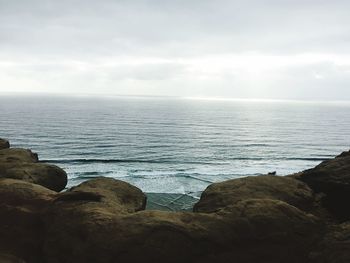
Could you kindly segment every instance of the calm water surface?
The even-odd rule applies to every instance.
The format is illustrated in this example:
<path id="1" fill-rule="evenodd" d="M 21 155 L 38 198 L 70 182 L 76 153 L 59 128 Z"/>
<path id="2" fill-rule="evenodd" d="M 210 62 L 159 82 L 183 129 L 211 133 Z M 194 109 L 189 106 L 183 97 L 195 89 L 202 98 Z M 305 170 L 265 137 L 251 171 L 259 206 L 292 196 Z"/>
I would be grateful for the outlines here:
<path id="1" fill-rule="evenodd" d="M 132 183 L 146 192 L 161 193 L 180 193 L 198 197 L 208 184 L 227 179 L 276 171 L 282 175 L 293 173 L 315 166 L 321 161 L 333 157 L 350 148 L 350 104 L 279 102 L 207 101 L 201 100 L 142 98 L 36 97 L 2 96 L 0 100 L 0 137 L 8 138 L 12 142 L 12 146 L 30 148 L 39 154 L 40 159 L 57 165 L 65 169 L 69 176 L 69 185 L 75 185 L 87 179 L 102 175 L 116 178 Z"/>

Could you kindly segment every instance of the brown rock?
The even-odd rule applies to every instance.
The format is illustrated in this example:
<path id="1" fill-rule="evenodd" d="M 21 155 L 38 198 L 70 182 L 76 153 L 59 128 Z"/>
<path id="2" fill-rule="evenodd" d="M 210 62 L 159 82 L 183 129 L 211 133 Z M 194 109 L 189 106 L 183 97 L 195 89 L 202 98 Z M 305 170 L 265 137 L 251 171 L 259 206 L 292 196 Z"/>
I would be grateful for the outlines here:
<path id="1" fill-rule="evenodd" d="M 69 190 L 70 193 L 65 193 L 68 194 L 75 195 L 79 193 L 94 193 L 102 198 L 100 201 L 111 207 L 118 210 L 119 212 L 124 211 L 128 213 L 144 210 L 146 205 L 146 196 L 141 190 L 134 186 L 128 183 L 119 180 L 103 177 L 93 179 L 85 182 Z"/>
<path id="2" fill-rule="evenodd" d="M 11 148 L 10 147 L 9 141 L 8 141 L 4 139 L 1 139 L 0 137 L 0 150 L 3 149 Z"/>
<path id="3" fill-rule="evenodd" d="M 312 262 L 319 263 L 346 263 L 350 262 L 350 222 L 346 222 L 338 225 L 334 225 L 329 228 L 327 233 L 320 244 L 320 245 L 315 251 L 311 253 Z"/>
<path id="4" fill-rule="evenodd" d="M 30 162 L 28 163 L 38 162 L 38 156 L 37 154 L 32 152 L 31 150 L 27 149 L 10 148 L 8 149 L 4 149 L 0 150 L 0 163 L 6 162 L 9 163 L 13 163 L 13 165 L 18 165 L 18 162 Z"/>
<path id="5" fill-rule="evenodd" d="M 346 223 L 325 229 L 324 222 L 308 212 L 314 212 L 320 198 L 328 207 L 336 201 L 341 202 L 335 211 L 345 209 L 347 197 L 349 164 L 350 152 L 344 153 L 333 160 L 323 163 L 315 168 L 290 177 L 264 176 L 241 178 L 211 185 L 203 193 L 200 200 L 195 206 L 196 213 L 180 212 L 144 211 L 146 203 L 146 196 L 141 190 L 127 183 L 109 178 L 98 178 L 83 183 L 63 193 L 58 194 L 39 185 L 58 191 L 63 189 L 67 182 L 67 174 L 56 166 L 38 162 L 38 157 L 29 150 L 17 149 L 2 149 L 0 153 L 0 177 L 15 178 L 20 180 L 0 179 L 0 262 L 24 262 L 18 258 L 23 258 L 27 263 L 104 262 L 165 262 L 169 263 L 184 262 L 204 263 L 208 262 L 263 263 L 308 263 L 312 262 L 341 263 L 349 262 L 350 224 Z M 304 182 L 319 193 L 317 195 Z M 341 194 L 335 191 L 340 189 Z"/>
<path id="6" fill-rule="evenodd" d="M 83 262 L 214 262 L 246 262 L 303 262 L 320 229 L 320 225 L 315 217 L 308 215 L 296 208 L 280 201 L 267 199 L 242 201 L 237 203 L 227 211 L 223 210 L 218 214 L 205 214 L 199 213 L 148 211 L 132 212 L 138 210 L 144 198 L 136 192 L 134 197 L 122 186 L 122 191 L 117 190 L 120 186 L 118 182 L 104 192 L 92 186 L 97 184 L 108 187 L 104 178 L 92 183 L 79 186 L 71 192 L 60 194 L 54 203 L 47 211 L 45 215 L 46 229 L 46 237 L 44 247 L 45 258 L 49 263 Z M 126 208 L 119 210 L 121 204 L 125 204 Z M 116 209 L 111 209 L 112 203 L 116 204 Z M 113 195 L 113 189 L 119 191 Z M 129 199 L 135 201 L 119 201 Z M 75 196 L 68 196 L 76 192 Z"/>
<path id="7" fill-rule="evenodd" d="M 46 188 L 36 184 L 29 183 L 24 181 L 11 179 L 0 179 L 0 203 L 8 205 L 21 206 L 26 206 L 27 208 L 32 207 L 41 207 L 47 204 L 57 193 L 54 192 Z"/>
<path id="8" fill-rule="evenodd" d="M 55 191 L 60 191 L 64 189 L 67 183 L 67 175 L 64 170 L 56 166 L 38 162 L 38 155 L 30 150 L 24 149 L 11 148 L 0 150 L 0 178 L 9 178 L 21 180 L 41 185 Z"/>
<path id="9" fill-rule="evenodd" d="M 26 263 L 25 261 L 15 256 L 7 254 L 4 254 L 0 252 L 0 262 L 3 263 Z"/>
<path id="10" fill-rule="evenodd" d="M 281 200 L 302 210 L 309 211 L 313 207 L 314 199 L 312 190 L 305 184 L 292 178 L 266 175 L 267 176 L 259 176 L 240 178 L 212 184 L 202 193 L 200 201 L 194 206 L 194 211 L 199 212 L 212 213 L 233 205 L 242 200 L 254 198 L 255 199 L 270 199 Z"/>
<path id="11" fill-rule="evenodd" d="M 9 178 L 21 180 L 32 183 L 41 185 L 51 190 L 59 192 L 64 189 L 67 184 L 67 176 L 66 172 L 57 166 L 43 163 L 26 163 L 22 162 L 18 163 L 14 163 L 0 162 L 0 178 Z"/>
<path id="12" fill-rule="evenodd" d="M 342 221 L 350 219 L 350 210 L 348 207 L 347 200 L 350 200 L 350 151 L 344 153 L 331 160 L 325 161 L 314 168 L 305 171 L 300 174 L 298 179 L 306 183 L 316 192 L 321 192 L 325 194 L 322 203 L 336 218 Z"/>
<path id="13" fill-rule="evenodd" d="M 39 185 L 33 184 L 18 180 L 8 179 L 0 179 L 0 251 L 9 254 L 18 256 L 29 262 L 42 262 L 41 250 L 43 239 L 42 233 L 43 231 L 43 223 L 41 220 L 40 215 L 45 208 L 49 205 L 56 193 L 45 188 Z"/>
<path id="14" fill-rule="evenodd" d="M 261 263 L 276 262 L 309 262 L 308 253 L 315 245 L 324 232 L 324 227 L 317 217 L 303 212 L 297 208 L 281 201 L 266 199 L 250 199 L 241 201 L 231 207 L 222 210 L 217 214 L 225 216 L 231 221 L 240 222 L 237 228 L 240 234 L 236 241 L 235 253 L 226 253 L 216 258 L 212 256 L 212 263 L 216 259 L 220 262 L 257 262 Z"/>
<path id="15" fill-rule="evenodd" d="M 47 212 L 45 218 L 45 222 L 49 222 L 46 227 L 47 232 L 46 235 L 47 239 L 45 245 L 48 262 L 108 262 L 107 259 L 113 258 L 114 253 L 108 248 L 115 245 L 111 244 L 104 247 L 108 242 L 109 238 L 116 239 L 112 236 L 117 233 L 109 227 L 118 221 L 115 221 L 120 217 L 139 210 L 144 209 L 146 198 L 142 191 L 135 187 L 127 183 L 114 179 L 101 177 L 83 183 L 76 187 L 74 187 L 67 192 L 59 194 L 55 199 L 52 206 Z M 51 246 L 56 242 L 60 242 L 62 240 L 66 240 L 63 242 L 77 242 L 75 246 L 64 244 L 58 244 L 58 248 L 63 254 L 57 250 Z M 64 218 L 60 225 L 52 225 L 52 223 L 57 223 Z M 107 255 L 103 251 L 108 251 Z M 102 257 L 100 253 L 104 253 Z"/>

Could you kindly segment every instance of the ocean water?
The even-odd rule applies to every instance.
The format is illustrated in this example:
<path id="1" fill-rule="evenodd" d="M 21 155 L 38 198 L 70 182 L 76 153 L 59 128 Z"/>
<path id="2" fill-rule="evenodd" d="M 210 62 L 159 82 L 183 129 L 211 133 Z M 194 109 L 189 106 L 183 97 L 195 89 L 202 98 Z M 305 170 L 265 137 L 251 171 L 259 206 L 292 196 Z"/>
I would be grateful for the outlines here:
<path id="1" fill-rule="evenodd" d="M 186 195 L 195 198 L 211 183 L 251 175 L 256 175 L 276 171 L 281 176 L 313 167 L 323 160 L 331 158 L 350 148 L 350 105 L 345 103 L 264 102 L 252 101 L 227 101 L 129 97 L 50 97 L 0 96 L 0 136 L 9 139 L 14 147 L 29 148 L 38 153 L 40 160 L 58 165 L 68 172 L 70 187 L 85 180 L 99 176 L 111 177 L 126 181 L 149 193 L 166 193 Z"/>

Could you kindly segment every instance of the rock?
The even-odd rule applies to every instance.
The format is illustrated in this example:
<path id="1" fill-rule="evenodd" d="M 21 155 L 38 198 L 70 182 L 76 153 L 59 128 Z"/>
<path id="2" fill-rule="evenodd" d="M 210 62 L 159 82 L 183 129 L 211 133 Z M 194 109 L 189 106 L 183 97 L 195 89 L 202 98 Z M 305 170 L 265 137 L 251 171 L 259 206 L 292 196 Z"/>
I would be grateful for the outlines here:
<path id="1" fill-rule="evenodd" d="M 338 220 L 345 221 L 350 219 L 350 210 L 348 206 L 347 200 L 350 200 L 350 151 L 343 153 L 335 158 L 323 162 L 314 168 L 305 171 L 298 175 L 298 179 L 306 183 L 316 192 L 321 192 L 325 194 L 324 198 L 322 199 L 322 203 Z"/>
<path id="2" fill-rule="evenodd" d="M 46 211 L 44 216 L 45 230 L 44 256 L 46 261 L 52 263 L 79 262 L 175 262 L 233 262 L 268 262 L 303 262 L 322 227 L 317 219 L 282 201 L 263 199 L 251 199 L 244 201 L 239 201 L 227 210 L 223 209 L 217 214 L 183 212 L 139 211 L 144 208 L 145 196 L 136 188 L 128 184 L 113 179 L 99 178 L 82 184 L 68 192 L 59 194 L 53 203 Z"/>
<path id="3" fill-rule="evenodd" d="M 46 226 L 46 236 L 45 249 L 46 257 L 48 262 L 109 262 L 104 259 L 106 258 L 110 259 L 115 253 L 108 249 L 115 246 L 111 242 L 115 239 L 114 234 L 114 229 L 110 229 L 112 223 L 116 223 L 118 218 L 137 211 L 144 209 L 146 201 L 146 196 L 137 188 L 127 183 L 114 179 L 101 177 L 83 183 L 73 188 L 68 191 L 57 195 L 52 205 L 47 211 L 45 215 L 45 222 L 49 222 Z M 57 244 L 57 247 L 61 252 L 52 247 L 53 243 L 62 241 L 68 244 Z M 71 244 L 76 243 L 73 251 Z M 63 220 L 60 225 L 55 225 L 61 220 Z M 104 251 L 109 251 L 106 255 Z M 109 237 L 113 239 L 108 241 Z M 56 253 L 61 254 L 56 256 Z"/>
<path id="4" fill-rule="evenodd" d="M 0 150 L 0 163 L 6 162 L 9 163 L 13 163 L 13 165 L 18 165 L 18 162 L 30 162 L 28 163 L 38 162 L 38 155 L 30 150 L 28 149 L 24 149 L 10 148 L 8 149 L 4 149 Z"/>
<path id="5" fill-rule="evenodd" d="M 169 213 L 157 211 L 148 211 L 119 216 L 97 206 L 90 207 L 86 204 L 77 204 L 59 202 L 52 208 L 47 215 L 46 221 L 51 223 L 47 226 L 46 234 L 47 238 L 44 247 L 45 258 L 49 262 L 56 263 L 73 262 L 133 262 L 152 262 L 188 262 L 188 252 L 200 255 L 192 250 L 194 241 L 188 240 L 188 230 L 190 227 L 185 228 L 185 223 L 181 221 L 180 213 Z M 191 251 L 183 251 L 179 254 L 181 247 L 191 249 Z M 190 225 L 196 225 L 195 221 Z"/>
<path id="6" fill-rule="evenodd" d="M 38 155 L 30 150 L 26 149 L 9 148 L 0 150 L 0 178 L 9 178 L 23 180 L 32 183 L 38 184 L 48 188 L 55 191 L 60 191 L 64 189 L 67 183 L 67 175 L 64 170 L 54 165 L 43 163 L 38 162 Z"/>
<path id="7" fill-rule="evenodd" d="M 124 211 L 129 213 L 144 210 L 146 205 L 146 196 L 141 190 L 134 186 L 128 183 L 119 180 L 103 177 L 93 179 L 85 182 L 69 190 L 70 193 L 66 193 L 66 195 L 72 195 L 80 193 L 94 193 L 100 196 L 102 199 L 98 202 L 102 202 L 111 207 L 118 210 L 118 212 Z"/>
<path id="8" fill-rule="evenodd" d="M 3 149 L 11 148 L 10 147 L 9 141 L 8 141 L 4 139 L 1 139 L 0 137 L 0 150 Z"/>
<path id="9" fill-rule="evenodd" d="M 7 254 L 2 254 L 0 251 L 0 262 L 3 263 L 26 263 L 25 261 L 15 256 Z"/>
<path id="10" fill-rule="evenodd" d="M 57 193 L 39 185 L 26 182 L 21 180 L 9 179 L 0 179 L 0 203 L 2 204 L 19 206 L 37 207 L 41 207 L 47 204 Z"/>
<path id="11" fill-rule="evenodd" d="M 317 263 L 346 263 L 350 262 L 350 222 L 346 222 L 341 224 L 329 227 L 328 231 L 319 246 L 315 251 L 311 253 L 312 262 Z"/>
<path id="12" fill-rule="evenodd" d="M 65 171 L 57 166 L 43 163 L 14 163 L 0 162 L 0 178 L 9 178 L 21 180 L 32 183 L 41 185 L 51 190 L 59 192 L 64 189 L 67 184 L 67 175 Z"/>
<path id="13" fill-rule="evenodd" d="M 94 262 L 98 263 L 123 262 L 160 262 L 173 263 L 182 262 L 207 263 L 211 262 L 260 263 L 339 263 L 350 262 L 350 222 L 330 226 L 320 204 L 326 207 L 339 218 L 346 220 L 350 213 L 347 209 L 346 202 L 350 196 L 350 152 L 345 152 L 333 160 L 327 161 L 312 169 L 287 177 L 271 175 L 236 179 L 210 185 L 203 193 L 200 200 L 194 207 L 194 212 L 145 211 L 146 197 L 140 189 L 122 181 L 102 177 L 87 181 L 60 194 L 50 190 L 60 191 L 67 185 L 67 174 L 57 166 L 39 162 L 37 155 L 28 149 L 0 149 L 0 262 L 37 263 Z"/>
<path id="14" fill-rule="evenodd" d="M 309 252 L 322 232 L 323 226 L 317 218 L 303 212 L 297 208 L 281 201 L 263 198 L 259 199 L 249 199 L 248 194 L 243 201 L 239 200 L 230 203 L 213 213 L 191 213 L 179 212 L 143 211 L 145 204 L 145 196 L 140 190 L 126 183 L 111 178 L 98 178 L 81 184 L 64 193 L 58 194 L 53 204 L 45 213 L 45 233 L 44 254 L 47 262 L 141 262 L 223 262 L 230 262 L 234 258 L 236 262 L 306 262 Z M 287 199 L 291 202 L 298 203 L 297 192 L 300 199 L 304 198 L 312 200 L 311 192 L 303 183 L 287 178 L 283 183 L 291 185 L 292 192 Z M 267 184 L 272 182 L 269 178 L 262 181 Z M 296 186 L 300 188 L 300 193 L 295 190 Z M 273 181 L 277 187 L 277 181 Z"/>
<path id="15" fill-rule="evenodd" d="M 229 206 L 231 206 L 242 200 L 254 198 L 255 199 L 270 199 L 281 200 L 302 210 L 309 211 L 312 209 L 314 202 L 314 198 L 312 190 L 305 184 L 295 179 L 284 177 L 268 175 L 264 176 L 260 176 L 248 177 L 230 180 L 224 182 L 211 184 L 202 194 L 199 202 L 195 204 L 194 209 L 195 212 L 206 212 L 204 213 L 216 212 Z"/>
<path id="16" fill-rule="evenodd" d="M 43 210 L 48 207 L 56 193 L 41 186 L 18 180 L 8 179 L 0 179 L 0 251 L 9 254 L 18 256 L 29 262 L 42 262 L 41 250 L 43 239 L 43 223 L 40 216 Z"/>
<path id="17" fill-rule="evenodd" d="M 268 199 L 248 199 L 239 202 L 231 207 L 222 210 L 217 214 L 226 216 L 230 221 L 240 222 L 238 228 L 239 238 L 237 238 L 235 245 L 235 252 L 217 258 L 213 257 L 211 262 L 218 260 L 221 262 L 235 262 L 257 262 L 261 263 L 274 262 L 309 262 L 308 257 L 309 252 L 322 235 L 324 231 L 324 226 L 318 218 L 310 214 L 306 214 L 297 208 L 281 201 Z"/>

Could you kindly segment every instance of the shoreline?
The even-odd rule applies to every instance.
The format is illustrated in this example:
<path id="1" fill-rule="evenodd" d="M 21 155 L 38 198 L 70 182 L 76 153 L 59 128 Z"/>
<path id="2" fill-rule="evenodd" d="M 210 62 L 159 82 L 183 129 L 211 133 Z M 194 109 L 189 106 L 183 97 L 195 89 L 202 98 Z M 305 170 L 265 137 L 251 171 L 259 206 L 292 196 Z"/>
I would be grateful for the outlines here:
<path id="1" fill-rule="evenodd" d="M 67 173 L 57 166 L 40 162 L 36 153 L 26 149 L 11 148 L 9 142 L 0 138 L 0 261 L 33 263 L 42 262 L 56 263 L 81 262 L 201 262 L 274 263 L 285 262 L 290 263 L 303 262 L 344 263 L 350 261 L 350 211 L 346 200 L 350 200 L 350 151 L 344 152 L 333 159 L 324 161 L 315 167 L 296 174 L 286 176 L 270 175 L 251 176 L 210 184 L 202 193 L 200 199 L 194 202 L 193 211 L 160 211 L 162 204 L 157 204 L 157 200 L 162 198 L 174 205 L 181 205 L 184 201 L 182 195 L 172 195 L 172 199 L 168 200 L 166 194 L 146 194 L 131 184 L 111 178 L 101 177 L 91 179 L 64 191 L 67 184 Z"/>

